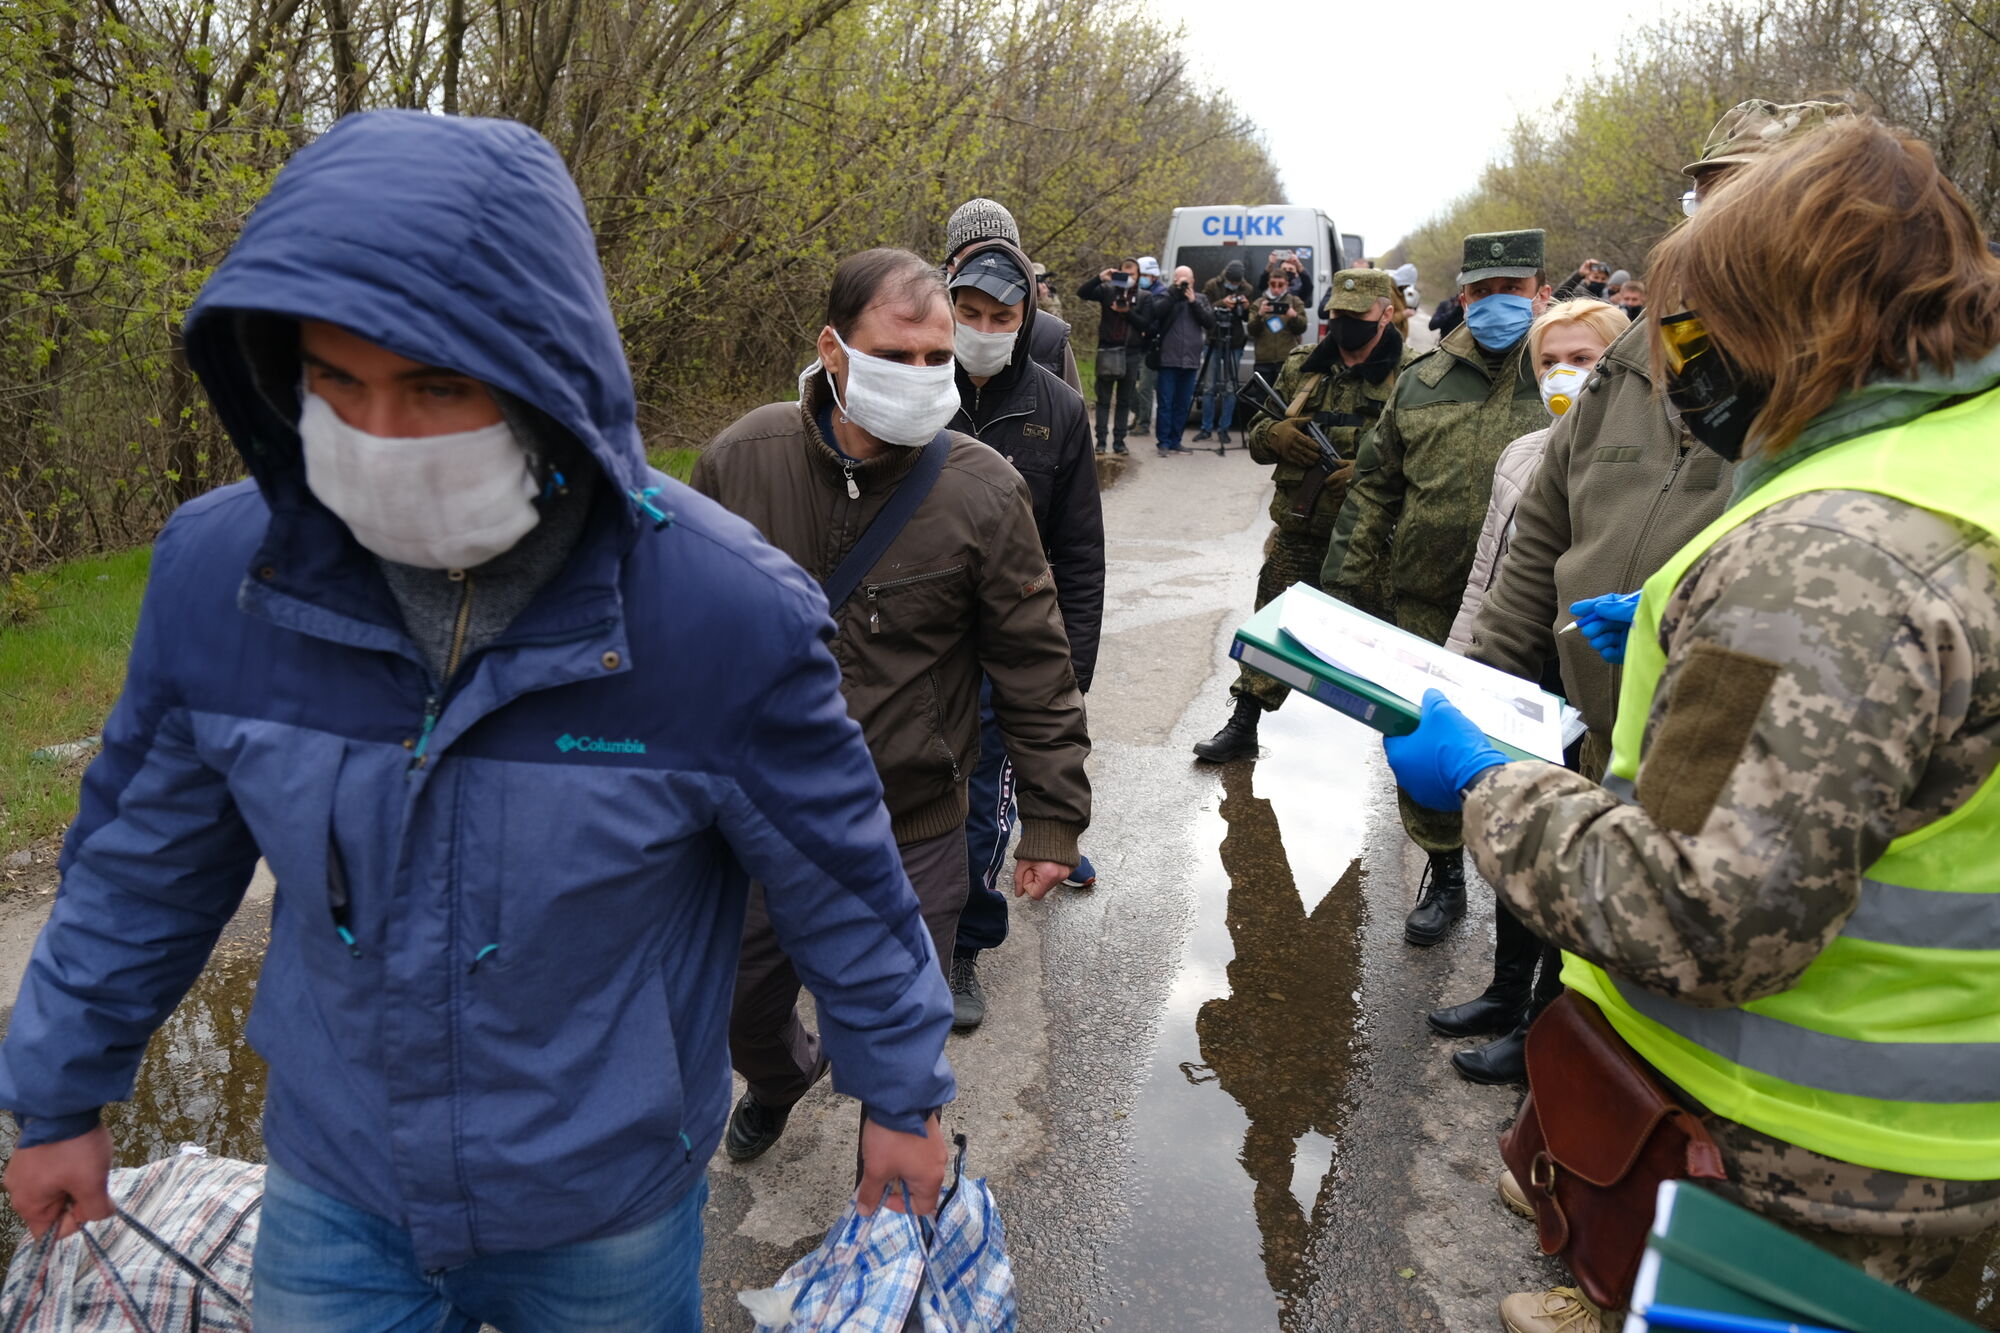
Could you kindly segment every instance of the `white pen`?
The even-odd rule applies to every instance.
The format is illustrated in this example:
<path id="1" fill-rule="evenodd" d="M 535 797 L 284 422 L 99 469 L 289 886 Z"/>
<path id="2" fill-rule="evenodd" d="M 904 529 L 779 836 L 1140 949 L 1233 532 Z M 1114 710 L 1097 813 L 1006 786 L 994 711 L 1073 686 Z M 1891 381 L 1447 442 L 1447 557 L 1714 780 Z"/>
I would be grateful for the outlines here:
<path id="1" fill-rule="evenodd" d="M 1572 620 L 1558 631 L 1559 634 L 1568 632 L 1577 629 L 1578 625 L 1578 621 Z"/>

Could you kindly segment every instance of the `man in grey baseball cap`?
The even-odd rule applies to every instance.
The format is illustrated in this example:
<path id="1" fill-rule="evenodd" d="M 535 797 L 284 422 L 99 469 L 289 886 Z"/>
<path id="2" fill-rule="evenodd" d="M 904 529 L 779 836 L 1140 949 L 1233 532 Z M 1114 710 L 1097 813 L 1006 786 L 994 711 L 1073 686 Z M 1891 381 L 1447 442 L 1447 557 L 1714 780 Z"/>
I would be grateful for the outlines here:
<path id="1" fill-rule="evenodd" d="M 956 272 L 959 257 L 970 247 L 980 242 L 999 240 L 1021 248 L 1020 230 L 1010 210 L 996 200 L 977 196 L 956 208 L 946 223 L 946 277 Z M 1081 383 L 1070 342 L 1070 327 L 1058 314 L 1046 311 L 1031 324 L 1028 357 L 1043 365 L 1081 395 Z"/>

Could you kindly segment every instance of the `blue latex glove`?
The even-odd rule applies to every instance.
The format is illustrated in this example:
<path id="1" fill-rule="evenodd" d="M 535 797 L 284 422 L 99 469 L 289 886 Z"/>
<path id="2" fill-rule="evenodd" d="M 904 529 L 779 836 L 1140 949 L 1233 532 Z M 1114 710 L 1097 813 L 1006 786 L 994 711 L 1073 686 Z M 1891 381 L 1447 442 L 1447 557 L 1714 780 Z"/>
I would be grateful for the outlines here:
<path id="1" fill-rule="evenodd" d="M 1436 688 L 1424 695 L 1418 728 L 1405 736 L 1384 736 L 1384 751 L 1399 785 L 1419 804 L 1437 810 L 1460 810 L 1463 790 L 1487 768 L 1510 762 L 1481 731 Z"/>
<path id="2" fill-rule="evenodd" d="M 1626 642 L 1641 596 L 1640 592 L 1607 595 L 1579 600 L 1571 604 L 1570 610 L 1576 618 L 1577 629 L 1607 663 L 1620 664 L 1624 661 Z"/>

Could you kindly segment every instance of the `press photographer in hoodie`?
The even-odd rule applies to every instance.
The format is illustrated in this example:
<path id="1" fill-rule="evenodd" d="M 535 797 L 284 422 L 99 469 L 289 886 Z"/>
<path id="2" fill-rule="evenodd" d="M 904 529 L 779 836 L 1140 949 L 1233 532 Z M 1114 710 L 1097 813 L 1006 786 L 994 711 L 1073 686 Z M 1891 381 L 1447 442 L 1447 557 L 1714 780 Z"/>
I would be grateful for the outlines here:
<path id="1" fill-rule="evenodd" d="M 1040 542 L 1048 556 L 1078 686 L 1088 691 L 1096 658 L 1104 595 L 1104 535 L 1088 414 L 1083 398 L 1030 356 L 1042 314 L 1034 307 L 1026 255 L 1002 239 L 969 246 L 950 281 L 961 409 L 950 425 L 983 441 L 1009 461 L 1026 481 Z M 998 885 L 1014 817 L 1014 772 L 991 704 L 989 687 L 982 683 L 980 759 L 971 781 L 966 839 L 971 881 L 950 966 L 955 1031 L 975 1029 L 983 1019 L 986 999 L 976 970 L 979 952 L 999 947 L 1007 933 L 1007 902 Z M 1096 878 L 1087 858 L 1081 858 L 1065 882 L 1068 888 L 1088 887 Z"/>

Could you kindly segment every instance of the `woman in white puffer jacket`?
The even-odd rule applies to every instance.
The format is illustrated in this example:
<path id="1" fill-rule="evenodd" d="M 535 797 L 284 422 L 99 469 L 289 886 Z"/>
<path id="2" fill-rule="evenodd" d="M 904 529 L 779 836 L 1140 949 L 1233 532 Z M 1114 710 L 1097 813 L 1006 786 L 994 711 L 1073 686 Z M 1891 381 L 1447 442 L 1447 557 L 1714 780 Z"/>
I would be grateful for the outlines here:
<path id="1" fill-rule="evenodd" d="M 1630 326 L 1623 310 L 1591 297 L 1552 304 L 1530 327 L 1528 356 L 1540 380 L 1543 398 L 1554 417 L 1563 414 L 1610 343 Z M 1473 624 L 1500 569 L 1502 558 L 1512 537 L 1516 510 L 1542 461 L 1554 424 L 1519 437 L 1507 446 L 1497 461 L 1491 498 L 1478 540 L 1469 580 L 1446 645 L 1461 655 L 1469 649 Z"/>

